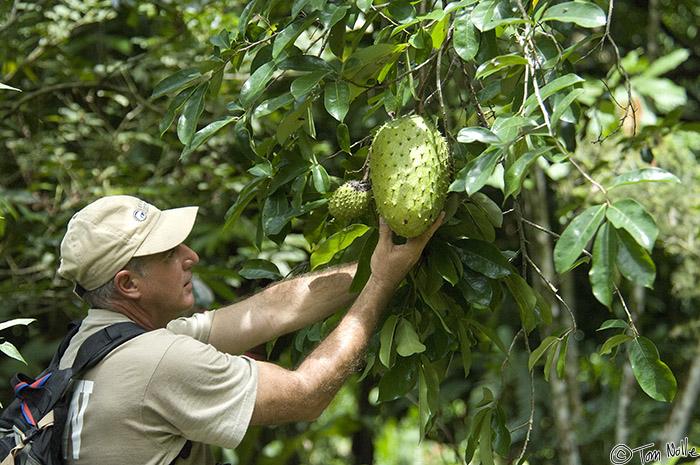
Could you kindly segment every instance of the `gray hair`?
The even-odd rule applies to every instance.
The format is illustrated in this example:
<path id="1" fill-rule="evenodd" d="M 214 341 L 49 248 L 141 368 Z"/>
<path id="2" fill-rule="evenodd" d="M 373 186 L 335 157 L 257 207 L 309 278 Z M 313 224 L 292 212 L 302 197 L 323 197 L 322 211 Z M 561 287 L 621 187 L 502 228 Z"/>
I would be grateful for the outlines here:
<path id="1" fill-rule="evenodd" d="M 111 305 L 119 296 L 116 288 L 114 284 L 114 277 L 105 284 L 91 291 L 86 291 L 81 298 L 92 308 L 110 309 Z M 141 276 L 147 275 L 148 269 L 148 263 L 147 256 L 141 256 L 139 257 L 134 257 L 121 269 L 132 271 Z"/>

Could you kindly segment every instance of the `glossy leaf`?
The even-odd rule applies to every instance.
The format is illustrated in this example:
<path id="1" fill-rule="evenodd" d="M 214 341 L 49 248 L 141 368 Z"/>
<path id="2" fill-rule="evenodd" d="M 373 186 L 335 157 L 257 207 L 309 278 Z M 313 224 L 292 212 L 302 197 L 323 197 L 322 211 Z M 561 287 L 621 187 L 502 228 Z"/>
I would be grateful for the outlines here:
<path id="1" fill-rule="evenodd" d="M 595 4 L 591 2 L 567 2 L 551 6 L 545 12 L 542 21 L 551 21 L 572 22 L 586 28 L 592 28 L 605 26 L 607 19 L 605 12 Z"/>
<path id="2" fill-rule="evenodd" d="M 462 256 L 462 261 L 465 266 L 486 276 L 493 279 L 499 279 L 511 274 L 512 268 L 509 262 L 503 255 L 500 250 L 490 243 L 471 239 L 465 239 L 454 242 Z"/>
<path id="3" fill-rule="evenodd" d="M 248 107 L 256 101 L 263 93 L 267 85 L 272 78 L 277 69 L 274 62 L 267 62 L 262 65 L 252 73 L 250 77 L 246 80 L 241 89 L 240 94 L 240 102 L 243 107 Z"/>
<path id="4" fill-rule="evenodd" d="M 545 338 L 536 349 L 532 351 L 529 357 L 528 364 L 528 369 L 532 370 L 537 362 L 541 359 L 544 354 L 551 349 L 559 340 L 558 336 L 550 335 Z"/>
<path id="5" fill-rule="evenodd" d="M 316 16 L 311 16 L 307 18 L 301 18 L 295 19 L 292 23 L 288 25 L 278 34 L 273 43 L 272 58 L 275 59 L 280 56 L 284 49 L 294 42 L 304 29 L 316 20 Z"/>
<path id="6" fill-rule="evenodd" d="M 512 195 L 516 195 L 521 189 L 523 181 L 526 176 L 531 165 L 541 156 L 553 150 L 553 147 L 543 147 L 536 150 L 525 153 L 518 158 L 506 171 L 505 176 L 505 184 L 506 188 L 505 193 L 505 197 L 507 198 Z"/>
<path id="7" fill-rule="evenodd" d="M 330 72 L 322 70 L 320 71 L 312 72 L 297 78 L 293 81 L 290 87 L 291 94 L 297 99 L 305 96 L 311 92 Z"/>
<path id="8" fill-rule="evenodd" d="M 27 363 L 17 348 L 9 341 L 6 341 L 0 344 L 0 351 L 9 357 L 16 360 L 20 361 L 26 365 Z"/>
<path id="9" fill-rule="evenodd" d="M 383 374 L 378 386 L 378 400 L 381 402 L 392 401 L 409 393 L 415 388 L 418 377 L 418 364 L 415 358 L 399 358 L 389 372 Z"/>
<path id="10" fill-rule="evenodd" d="M 387 319 L 383 325 L 379 334 L 380 340 L 380 347 L 378 355 L 380 361 L 385 367 L 390 368 L 393 366 L 392 353 L 393 343 L 398 317 L 396 314 L 392 314 Z"/>
<path id="11" fill-rule="evenodd" d="M 33 318 L 16 318 L 6 321 L 0 323 L 0 331 L 11 327 L 18 326 L 25 326 L 31 324 L 37 320 Z"/>
<path id="12" fill-rule="evenodd" d="M 626 321 L 618 319 L 609 319 L 604 322 L 597 330 L 598 331 L 617 328 L 618 329 L 624 329 L 629 330 L 631 329 L 629 325 Z"/>
<path id="13" fill-rule="evenodd" d="M 321 243 L 317 249 L 312 254 L 310 258 L 311 270 L 315 269 L 319 266 L 330 262 L 337 253 L 347 248 L 350 244 L 370 230 L 368 226 L 357 224 L 353 224 L 334 234 Z"/>
<path id="14" fill-rule="evenodd" d="M 340 122 L 343 122 L 344 119 L 349 110 L 350 102 L 350 88 L 345 82 L 339 81 L 335 81 L 326 85 L 324 93 L 324 106 L 330 115 Z"/>
<path id="15" fill-rule="evenodd" d="M 232 122 L 240 120 L 238 116 L 228 116 L 220 120 L 216 121 L 209 124 L 195 133 L 194 137 L 192 139 L 183 149 L 180 158 L 183 159 L 193 152 L 221 129 Z"/>
<path id="16" fill-rule="evenodd" d="M 328 174 L 326 170 L 322 165 L 318 164 L 314 164 L 311 168 L 312 178 L 313 184 L 316 191 L 322 194 L 327 193 L 330 188 L 330 179 Z"/>
<path id="17" fill-rule="evenodd" d="M 656 275 L 656 268 L 654 263 L 648 253 L 624 230 L 617 230 L 618 240 L 619 245 L 616 260 L 617 267 L 621 274 L 627 279 L 640 286 L 652 288 Z"/>
<path id="18" fill-rule="evenodd" d="M 351 153 L 351 147 L 350 140 L 349 129 L 347 125 L 342 123 L 337 126 L 336 131 L 337 140 L 339 145 L 340 149 L 347 153 Z"/>
<path id="19" fill-rule="evenodd" d="M 475 58 L 479 48 L 479 44 L 480 32 L 474 25 L 471 20 L 471 11 L 467 9 L 462 9 L 456 16 L 454 22 L 453 45 L 456 52 L 463 61 L 470 62 Z"/>
<path id="20" fill-rule="evenodd" d="M 568 87 L 584 82 L 584 79 L 573 73 L 571 73 L 557 78 L 546 84 L 539 89 L 539 96 L 544 101 L 557 92 Z M 539 102 L 536 94 L 533 94 L 528 97 L 525 103 L 525 106 L 527 110 L 526 114 L 529 114 L 536 109 L 539 108 Z"/>
<path id="21" fill-rule="evenodd" d="M 615 178 L 608 187 L 608 190 L 618 187 L 633 184 L 652 182 L 663 182 L 680 183 L 680 179 L 673 174 L 663 169 L 653 167 L 651 168 L 645 168 L 626 173 Z"/>
<path id="22" fill-rule="evenodd" d="M 617 237 L 611 226 L 605 222 L 601 227 L 594 242 L 592 265 L 589 272 L 589 278 L 593 293 L 597 300 L 610 309 L 612 302 L 615 279 L 615 261 L 617 254 Z"/>
<path id="23" fill-rule="evenodd" d="M 669 367 L 664 363 L 660 359 L 658 351 L 653 343 L 648 339 L 644 337 L 637 337 L 629 344 L 629 359 L 636 378 L 641 388 L 652 398 L 659 401 L 670 402 L 674 399 L 677 389 L 677 383 L 675 378 Z"/>
<path id="24" fill-rule="evenodd" d="M 504 55 L 496 57 L 479 66 L 476 73 L 475 79 L 483 79 L 506 68 L 513 66 L 524 66 L 528 64 L 527 59 L 520 55 L 512 54 L 510 55 Z"/>
<path id="25" fill-rule="evenodd" d="M 269 261 L 260 259 L 252 259 L 246 261 L 239 274 L 246 279 L 268 279 L 273 280 L 278 279 L 281 277 L 278 266 Z"/>
<path id="26" fill-rule="evenodd" d="M 503 155 L 503 150 L 489 149 L 474 159 L 470 160 L 464 168 L 457 174 L 457 179 L 464 183 L 466 193 L 470 196 L 479 191 L 489 180 L 493 174 L 496 167 Z"/>
<path id="27" fill-rule="evenodd" d="M 467 143 L 480 142 L 488 144 L 498 144 L 502 142 L 496 134 L 486 128 L 476 126 L 474 127 L 467 127 L 460 130 L 457 135 L 457 141 L 463 143 Z"/>
<path id="28" fill-rule="evenodd" d="M 258 193 L 257 189 L 266 178 L 258 177 L 253 179 L 242 189 L 235 202 L 228 211 L 226 215 L 226 221 L 223 228 L 224 232 L 229 231 L 234 225 L 246 207 L 255 197 Z"/>
<path id="29" fill-rule="evenodd" d="M 199 118 L 203 112 L 205 100 L 205 96 L 208 86 L 208 81 L 197 86 L 191 95 L 186 101 L 183 106 L 182 113 L 178 121 L 177 128 L 177 134 L 180 142 L 186 145 L 191 142 L 194 135 Z"/>
<path id="30" fill-rule="evenodd" d="M 629 341 L 633 339 L 632 335 L 622 333 L 624 334 L 617 334 L 611 337 L 605 341 L 601 348 L 600 353 L 602 356 L 610 352 L 614 349 L 620 345 Z"/>
<path id="31" fill-rule="evenodd" d="M 421 362 L 419 370 L 419 413 L 420 437 L 424 437 L 431 427 L 436 417 L 438 410 L 439 388 L 439 380 L 438 375 L 430 361 L 425 356 L 421 356 Z"/>
<path id="32" fill-rule="evenodd" d="M 528 333 L 534 329 L 537 323 L 534 310 L 537 302 L 537 298 L 533 290 L 521 275 L 514 273 L 509 274 L 503 281 L 514 298 L 518 305 L 521 322 L 523 326 Z"/>
<path id="33" fill-rule="evenodd" d="M 653 249 L 659 230 L 652 216 L 645 211 L 644 207 L 635 200 L 627 198 L 616 202 L 609 207 L 606 212 L 607 219 L 618 229 L 624 229 L 643 247 L 649 252 Z"/>
<path id="34" fill-rule="evenodd" d="M 571 333 L 570 333 L 565 336 L 563 340 L 560 344 L 559 353 L 557 361 L 557 374 L 560 379 L 565 379 L 565 375 L 566 357 L 568 345 L 569 337 Z"/>
<path id="35" fill-rule="evenodd" d="M 171 126 L 175 119 L 176 114 L 197 88 L 193 86 L 183 90 L 171 101 L 165 114 L 159 125 L 159 131 L 161 138 Z"/>
<path id="36" fill-rule="evenodd" d="M 414 354 L 421 353 L 426 350 L 426 346 L 421 341 L 410 322 L 403 318 L 398 323 L 395 336 L 396 344 L 396 352 L 403 357 L 408 357 Z"/>
<path id="37" fill-rule="evenodd" d="M 175 73 L 159 82 L 155 87 L 150 97 L 152 99 L 154 99 L 182 88 L 193 82 L 201 76 L 200 71 L 198 67 L 189 67 Z"/>
<path id="38" fill-rule="evenodd" d="M 605 205 L 596 205 L 590 207 L 582 213 L 573 219 L 563 232 L 557 242 L 554 249 L 554 260 L 556 271 L 561 274 L 569 270 L 576 261 L 595 234 L 604 218 L 606 207 Z"/>

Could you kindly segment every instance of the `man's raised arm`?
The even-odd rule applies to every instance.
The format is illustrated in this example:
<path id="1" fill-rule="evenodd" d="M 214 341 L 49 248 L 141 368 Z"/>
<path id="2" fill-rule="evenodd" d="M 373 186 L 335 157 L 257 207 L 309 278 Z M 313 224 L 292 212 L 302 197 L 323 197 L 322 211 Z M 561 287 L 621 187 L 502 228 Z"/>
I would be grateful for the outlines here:
<path id="1" fill-rule="evenodd" d="M 272 424 L 315 419 L 327 406 L 348 377 L 354 372 L 365 353 L 366 347 L 374 331 L 381 314 L 389 302 L 397 286 L 419 258 L 426 244 L 441 223 L 444 213 L 439 218 L 431 228 L 420 236 L 410 239 L 403 245 L 394 245 L 392 238 L 392 233 L 388 225 L 382 221 L 380 228 L 380 238 L 371 260 L 372 273 L 363 290 L 335 329 L 302 363 L 296 371 L 290 371 L 270 363 L 258 362 L 258 391 L 251 424 L 256 425 Z"/>

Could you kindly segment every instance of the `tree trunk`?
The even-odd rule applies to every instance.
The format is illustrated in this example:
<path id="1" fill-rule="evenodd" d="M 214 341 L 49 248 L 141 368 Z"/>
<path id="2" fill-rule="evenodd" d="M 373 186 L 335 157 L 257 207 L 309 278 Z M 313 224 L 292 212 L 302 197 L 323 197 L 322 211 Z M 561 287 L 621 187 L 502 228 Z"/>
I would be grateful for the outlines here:
<path id="1" fill-rule="evenodd" d="M 677 444 L 688 434 L 688 428 L 700 391 L 700 364 L 693 362 L 698 360 L 700 356 L 700 342 L 696 345 L 694 357 L 691 360 L 688 376 L 684 384 L 676 398 L 675 404 L 663 430 L 660 444 L 666 444 L 672 442 Z"/>

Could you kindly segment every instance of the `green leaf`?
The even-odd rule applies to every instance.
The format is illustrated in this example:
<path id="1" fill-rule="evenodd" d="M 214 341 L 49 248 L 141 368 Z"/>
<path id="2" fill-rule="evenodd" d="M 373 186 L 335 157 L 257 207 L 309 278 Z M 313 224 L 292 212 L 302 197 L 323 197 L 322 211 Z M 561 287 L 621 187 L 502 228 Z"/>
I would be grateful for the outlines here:
<path id="1" fill-rule="evenodd" d="M 624 229 L 643 247 L 649 252 L 653 249 L 659 230 L 654 220 L 637 201 L 628 198 L 616 202 L 606 210 L 606 218 L 618 229 Z"/>
<path id="2" fill-rule="evenodd" d="M 426 433 L 430 430 L 438 412 L 439 390 L 439 380 L 437 372 L 431 363 L 425 356 L 421 356 L 421 363 L 419 369 L 419 410 L 420 438 L 425 437 Z"/>
<path id="3" fill-rule="evenodd" d="M 193 152 L 221 129 L 232 122 L 240 120 L 240 116 L 228 116 L 220 120 L 213 122 L 196 132 L 190 143 L 185 146 L 181 154 L 180 159 L 183 159 Z"/>
<path id="4" fill-rule="evenodd" d="M 274 280 L 280 278 L 280 273 L 278 267 L 273 263 L 269 261 L 261 259 L 252 259 L 246 261 L 239 274 L 246 279 L 267 279 Z"/>
<path id="5" fill-rule="evenodd" d="M 512 271 L 512 267 L 509 262 L 503 255 L 500 250 L 490 243 L 472 239 L 464 239 L 455 241 L 454 245 L 459 248 L 458 252 L 461 252 L 462 260 L 463 264 L 469 268 L 482 274 L 492 279 L 499 279 L 509 275 Z"/>
<path id="6" fill-rule="evenodd" d="M 500 144 L 502 142 L 498 136 L 487 128 L 477 126 L 475 127 L 467 127 L 460 130 L 457 135 L 457 141 L 461 143 L 466 143 L 481 142 L 487 144 Z"/>
<path id="7" fill-rule="evenodd" d="M 570 333 L 564 337 L 564 338 L 560 345 L 559 354 L 557 362 L 557 374 L 560 379 L 564 379 L 565 375 L 566 354 L 567 352 L 568 344 Z"/>
<path id="8" fill-rule="evenodd" d="M 523 277 L 514 273 L 505 277 L 504 282 L 517 303 L 522 324 L 525 329 L 529 334 L 536 326 L 535 309 L 537 298 L 534 292 Z"/>
<path id="9" fill-rule="evenodd" d="M 416 16 L 416 10 L 409 0 L 394 0 L 389 2 L 387 10 L 390 16 L 400 23 L 405 23 L 413 20 Z"/>
<path id="10" fill-rule="evenodd" d="M 246 80 L 241 89 L 239 98 L 242 106 L 246 108 L 255 102 L 263 93 L 267 85 L 272 78 L 277 69 L 274 62 L 267 62 L 262 65 L 252 73 L 250 77 Z"/>
<path id="11" fill-rule="evenodd" d="M 508 67 L 515 66 L 525 66 L 529 63 L 526 58 L 520 55 L 511 54 L 509 55 L 503 55 L 495 57 L 479 66 L 477 69 L 475 79 L 483 79 Z"/>
<path id="12" fill-rule="evenodd" d="M 388 373 L 383 374 L 378 386 L 379 394 L 377 399 L 381 402 L 392 401 L 409 393 L 415 388 L 418 376 L 418 363 L 416 358 L 399 358 Z"/>
<path id="13" fill-rule="evenodd" d="M 469 374 L 472 361 L 471 340 L 467 333 L 464 323 L 460 319 L 458 326 L 458 336 L 459 340 L 465 379 L 467 378 Z"/>
<path id="14" fill-rule="evenodd" d="M 670 71 L 674 70 L 686 61 L 691 55 L 689 50 L 685 49 L 677 49 L 677 50 L 656 59 L 648 65 L 648 68 L 644 70 L 642 74 L 647 77 L 658 77 Z"/>
<path id="15" fill-rule="evenodd" d="M 182 113 L 178 121 L 177 128 L 177 134 L 180 142 L 186 145 L 192 141 L 199 118 L 203 112 L 205 100 L 205 96 L 209 83 L 205 83 L 199 84 L 192 94 L 184 103 Z"/>
<path id="16" fill-rule="evenodd" d="M 310 258 L 311 270 L 315 269 L 319 266 L 330 262 L 337 253 L 345 249 L 357 239 L 367 233 L 371 228 L 361 224 L 353 224 L 327 238 L 325 241 L 320 244 L 316 251 L 313 252 Z"/>
<path id="17" fill-rule="evenodd" d="M 311 17 L 298 18 L 284 28 L 275 38 L 273 43 L 272 58 L 275 59 L 279 56 L 288 45 L 293 44 L 301 33 L 305 29 L 316 20 L 316 15 L 309 16 Z"/>
<path id="18" fill-rule="evenodd" d="M 37 320 L 33 318 L 18 318 L 10 320 L 0 323 L 0 331 L 12 327 L 20 325 L 28 325 Z"/>
<path id="19" fill-rule="evenodd" d="M 21 355 L 18 349 L 10 342 L 7 341 L 0 344 L 0 351 L 11 358 L 27 364 L 27 363 Z"/>
<path id="20" fill-rule="evenodd" d="M 619 245 L 616 260 L 617 267 L 622 275 L 627 279 L 640 286 L 652 288 L 656 275 L 656 270 L 655 265 L 648 253 L 624 230 L 616 230 Z"/>
<path id="21" fill-rule="evenodd" d="M 409 44 L 400 44 L 396 45 L 384 43 L 380 43 L 361 48 L 354 52 L 345 60 L 342 75 L 353 83 L 364 84 L 371 78 L 375 78 L 382 69 L 389 64 L 394 62 Z"/>
<path id="22" fill-rule="evenodd" d="M 292 83 L 290 87 L 291 94 L 297 99 L 304 97 L 314 89 L 329 73 L 328 71 L 322 70 L 306 74 L 295 79 Z"/>
<path id="23" fill-rule="evenodd" d="M 155 87 L 149 99 L 155 99 L 168 93 L 182 88 L 189 84 L 201 76 L 200 71 L 198 67 L 190 67 L 179 71 L 159 82 Z"/>
<path id="24" fill-rule="evenodd" d="M 426 350 L 426 346 L 422 344 L 418 335 L 411 324 L 403 317 L 398 323 L 398 325 L 395 338 L 397 343 L 396 348 L 396 352 L 403 357 L 408 357 L 414 354 L 423 352 Z"/>
<path id="25" fill-rule="evenodd" d="M 338 143 L 341 150 L 347 153 L 351 153 L 351 147 L 350 140 L 349 129 L 347 125 L 342 123 L 337 126 L 336 130 L 336 134 Z"/>
<path id="26" fill-rule="evenodd" d="M 528 362 L 528 369 L 531 371 L 535 365 L 543 355 L 555 345 L 558 340 L 559 342 L 559 337 L 552 335 L 545 338 L 536 349 L 531 352 Z"/>
<path id="27" fill-rule="evenodd" d="M 464 268 L 461 280 L 456 285 L 462 295 L 467 302 L 476 304 L 486 308 L 490 305 L 493 295 L 493 289 L 489 280 L 487 277 L 468 268 Z"/>
<path id="28" fill-rule="evenodd" d="M 653 168 L 645 168 L 626 173 L 615 178 L 608 187 L 608 190 L 625 185 L 650 182 L 664 182 L 681 183 L 680 179 L 671 173 L 660 168 L 651 167 Z"/>
<path id="29" fill-rule="evenodd" d="M 485 336 L 499 348 L 504 355 L 508 355 L 508 352 L 505 346 L 494 330 L 487 326 L 482 324 L 477 321 L 473 319 L 466 320 L 468 324 L 472 326 L 480 332 Z"/>
<path id="30" fill-rule="evenodd" d="M 16 88 L 5 84 L 4 83 L 0 83 L 0 90 L 8 90 L 22 92 L 21 89 Z"/>
<path id="31" fill-rule="evenodd" d="M 479 49 L 479 45 L 480 33 L 471 20 L 471 11 L 467 9 L 463 9 L 455 16 L 454 24 L 453 47 L 460 58 L 466 62 L 474 60 Z"/>
<path id="32" fill-rule="evenodd" d="M 604 218 L 605 214 L 606 206 L 602 204 L 590 207 L 582 213 L 573 219 L 563 232 L 556 244 L 554 250 L 554 262 L 557 273 L 563 274 L 570 269 L 589 242 L 593 237 Z"/>
<path id="33" fill-rule="evenodd" d="M 636 378 L 641 388 L 651 397 L 656 400 L 666 402 L 672 402 L 677 391 L 677 383 L 675 378 L 669 367 L 661 361 L 657 350 L 655 346 L 649 339 L 642 337 L 638 337 L 629 344 L 629 356 L 631 365 Z"/>
<path id="34" fill-rule="evenodd" d="M 337 81 L 327 84 L 324 93 L 324 106 L 330 115 L 340 122 L 343 122 L 344 119 L 349 110 L 350 102 L 350 89 L 347 83 L 340 81 Z"/>
<path id="35" fill-rule="evenodd" d="M 571 73 L 555 79 L 539 89 L 539 93 L 542 100 L 543 101 L 563 89 L 585 81 L 584 79 L 573 73 Z M 529 115 L 533 111 L 539 107 L 538 96 L 534 93 L 528 97 L 524 105 L 527 110 L 525 115 Z"/>
<path id="36" fill-rule="evenodd" d="M 241 191 L 235 202 L 228 211 L 226 215 L 226 221 L 222 232 L 228 232 L 235 224 L 237 220 L 247 206 L 258 193 L 258 188 L 261 182 L 266 179 L 262 177 L 258 177 L 251 180 Z"/>
<path id="37" fill-rule="evenodd" d="M 503 149 L 497 149 L 490 148 L 474 159 L 470 160 L 467 164 L 458 174 L 453 187 L 458 181 L 464 183 L 466 193 L 470 196 L 479 191 L 489 180 L 493 174 L 496 166 L 503 156 Z"/>
<path id="38" fill-rule="evenodd" d="M 615 279 L 615 261 L 617 254 L 617 237 L 608 223 L 604 223 L 601 227 L 594 242 L 592 265 L 589 272 L 589 279 L 592 287 L 592 291 L 597 300 L 607 307 L 611 308 Z"/>
<path id="39" fill-rule="evenodd" d="M 605 341 L 605 342 L 601 348 L 600 353 L 602 356 L 610 352 L 615 348 L 622 344 L 627 342 L 633 338 L 633 336 L 626 334 L 616 334 Z"/>
<path id="40" fill-rule="evenodd" d="M 604 322 L 597 330 L 598 331 L 615 328 L 620 329 L 624 329 L 629 330 L 631 329 L 629 325 L 626 321 L 618 319 L 609 319 Z"/>
<path id="41" fill-rule="evenodd" d="M 380 361 L 385 367 L 389 368 L 393 367 L 392 362 L 391 352 L 396 327 L 398 320 L 398 315 L 392 314 L 386 320 L 380 332 L 380 347 L 378 356 Z"/>
<path id="42" fill-rule="evenodd" d="M 278 63 L 277 68 L 283 70 L 292 70 L 306 72 L 320 72 L 324 71 L 329 72 L 333 72 L 333 67 L 327 62 L 320 57 L 309 55 L 296 55 L 285 59 Z"/>
<path id="43" fill-rule="evenodd" d="M 528 152 L 522 155 L 506 170 L 505 177 L 505 184 L 506 188 L 505 193 L 506 200 L 510 195 L 517 194 L 521 189 L 524 177 L 526 176 L 531 165 L 541 156 L 553 150 L 553 147 L 543 147 L 536 150 Z"/>
<path id="44" fill-rule="evenodd" d="M 314 186 L 317 192 L 322 194 L 327 193 L 330 188 L 330 179 L 328 174 L 326 170 L 322 165 L 318 164 L 314 164 L 311 168 L 312 178 Z"/>
<path id="45" fill-rule="evenodd" d="M 594 3 L 574 2 L 567 2 L 551 6 L 546 10 L 541 21 L 551 21 L 572 22 L 586 28 L 592 28 L 605 26 L 607 19 L 605 12 Z"/>

